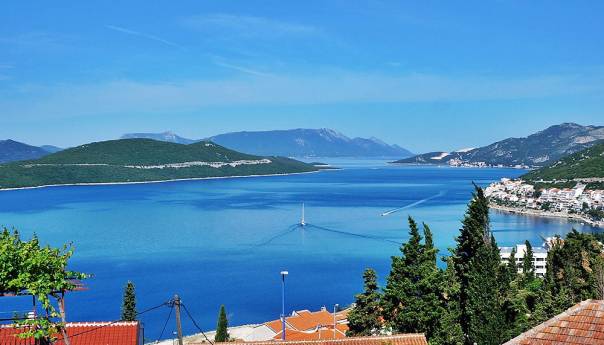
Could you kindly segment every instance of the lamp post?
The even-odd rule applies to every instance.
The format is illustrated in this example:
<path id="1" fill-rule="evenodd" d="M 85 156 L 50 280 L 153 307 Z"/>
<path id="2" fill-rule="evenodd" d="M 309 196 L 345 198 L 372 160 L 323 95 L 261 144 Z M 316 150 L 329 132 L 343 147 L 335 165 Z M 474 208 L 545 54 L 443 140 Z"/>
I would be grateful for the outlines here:
<path id="1" fill-rule="evenodd" d="M 282 280 L 282 312 L 281 316 L 282 322 L 282 340 L 285 341 L 286 339 L 286 329 L 285 308 L 285 279 L 288 274 L 289 274 L 288 271 L 283 271 L 279 274 L 281 274 Z"/>
<path id="2" fill-rule="evenodd" d="M 337 323 L 336 314 L 339 307 L 339 304 L 335 304 L 334 307 L 334 312 L 333 316 L 334 320 L 334 341 L 336 338 L 336 327 Z"/>

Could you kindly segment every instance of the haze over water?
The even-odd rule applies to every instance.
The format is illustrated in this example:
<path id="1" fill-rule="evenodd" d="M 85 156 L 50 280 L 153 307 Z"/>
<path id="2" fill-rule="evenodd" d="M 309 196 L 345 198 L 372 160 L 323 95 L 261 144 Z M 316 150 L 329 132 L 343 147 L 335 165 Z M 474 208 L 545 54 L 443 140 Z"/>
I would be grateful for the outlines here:
<path id="1" fill-rule="evenodd" d="M 27 239 L 35 232 L 43 242 L 56 246 L 72 241 L 76 248 L 71 268 L 95 275 L 86 282 L 88 291 L 70 293 L 67 300 L 68 321 L 119 319 L 123 287 L 128 279 L 136 283 L 139 311 L 159 304 L 177 293 L 204 328 L 214 329 L 219 305 L 226 304 L 232 325 L 261 322 L 279 318 L 281 298 L 279 272 L 286 268 L 290 273 L 287 282 L 287 310 L 330 308 L 336 303 L 347 306 L 362 286 L 362 272 L 367 267 L 375 268 L 382 282 L 388 273 L 391 255 L 398 255 L 398 243 L 407 239 L 407 216 L 412 215 L 417 221 L 429 224 L 441 254 L 447 254 L 447 248 L 452 247 L 473 188 L 472 181 L 483 186 L 502 177 L 515 177 L 523 174 L 521 170 L 401 166 L 389 166 L 378 160 L 332 160 L 344 169 L 311 174 L 129 185 L 61 187 L 0 192 L 0 225 L 18 228 Z M 492 212 L 492 227 L 499 245 L 508 246 L 530 240 L 533 245 L 541 245 L 541 237 L 567 233 L 573 227 L 583 231 L 593 231 L 591 227 L 562 220 L 510 215 Z M 167 307 L 143 316 L 148 341 L 157 339 L 168 314 Z M 30 306 L 29 298 L 0 298 L 0 311 L 25 310 Z M 310 225 L 304 228 L 293 227 L 300 219 L 302 201 L 306 206 L 306 220 Z M 195 332 L 192 324 L 185 319 L 185 333 Z M 171 335 L 173 327 L 171 322 L 164 337 Z M 400 209 L 386 216 L 380 215 L 394 209 Z"/>

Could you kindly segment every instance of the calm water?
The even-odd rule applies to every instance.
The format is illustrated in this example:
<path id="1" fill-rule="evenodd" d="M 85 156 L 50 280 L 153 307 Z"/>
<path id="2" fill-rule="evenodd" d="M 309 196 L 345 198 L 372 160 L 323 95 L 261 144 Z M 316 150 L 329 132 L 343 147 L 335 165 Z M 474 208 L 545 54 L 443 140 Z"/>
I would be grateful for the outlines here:
<path id="1" fill-rule="evenodd" d="M 354 294 L 360 290 L 362 270 L 367 267 L 374 267 L 382 279 L 387 275 L 391 255 L 398 254 L 397 242 L 406 239 L 406 217 L 410 215 L 432 227 L 436 244 L 443 254 L 452 245 L 472 189 L 471 181 L 484 185 L 505 176 L 519 176 L 523 171 L 502 169 L 461 169 L 430 167 L 390 167 L 379 161 L 339 161 L 342 170 L 300 175 L 114 186 L 60 187 L 32 190 L 0 192 L 0 225 L 17 228 L 28 238 L 34 231 L 44 241 L 56 246 L 72 240 L 76 247 L 72 268 L 95 275 L 86 282 L 89 291 L 70 293 L 67 302 L 69 320 L 113 320 L 119 317 L 123 285 L 130 279 L 136 283 L 139 310 L 159 304 L 178 292 L 203 327 L 214 329 L 219 304 L 225 304 L 232 324 L 254 323 L 278 318 L 280 311 L 280 270 L 287 269 L 290 273 L 287 282 L 287 309 L 314 309 L 352 302 Z M 493 213 L 492 224 L 499 245 L 512 245 L 527 239 L 540 246 L 540 237 L 567 233 L 573 226 L 587 232 L 592 228 L 561 220 L 536 218 Z M 169 312 L 166 308 L 145 315 L 146 338 L 154 341 L 159 335 Z M 28 298 L 0 298 L 0 311 L 26 310 L 30 302 Z M 301 202 L 305 202 L 308 228 L 292 228 L 300 219 Z M 384 218 L 381 213 L 398 208 L 404 208 Z M 193 332 L 193 325 L 185 319 L 185 331 Z M 167 330 L 169 335 L 174 329 L 171 322 Z"/>

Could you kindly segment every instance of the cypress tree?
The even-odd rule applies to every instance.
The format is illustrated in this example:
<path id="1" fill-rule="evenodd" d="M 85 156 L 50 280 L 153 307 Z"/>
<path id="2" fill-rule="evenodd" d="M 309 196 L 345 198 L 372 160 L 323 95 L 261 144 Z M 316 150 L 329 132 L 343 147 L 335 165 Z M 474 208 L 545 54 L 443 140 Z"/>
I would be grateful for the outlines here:
<path id="1" fill-rule="evenodd" d="M 443 311 L 440 287 L 441 273 L 436 265 L 436 251 L 432 242 L 432 234 L 428 226 L 424 224 L 424 234 L 426 241 L 422 244 L 422 239 L 415 221 L 409 216 L 409 241 L 401 246 L 402 257 L 392 257 L 392 268 L 384 291 L 383 308 L 383 316 L 385 321 L 397 332 L 414 333 L 418 332 L 425 333 L 429 340 L 435 333 L 439 319 Z"/>
<path id="2" fill-rule="evenodd" d="M 123 296 L 123 301 L 121 311 L 121 321 L 135 321 L 137 316 L 136 305 L 135 287 L 132 281 L 128 281 L 125 288 Z"/>
<path id="3" fill-rule="evenodd" d="M 442 275 L 440 287 L 443 309 L 442 316 L 438 322 L 438 326 L 435 334 L 430 340 L 430 344 L 435 345 L 460 345 L 464 343 L 464 336 L 459 321 L 461 312 L 459 302 L 459 293 L 460 285 L 456 276 L 452 256 L 443 258 L 448 265 Z"/>
<path id="4" fill-rule="evenodd" d="M 364 281 L 364 292 L 355 296 L 355 306 L 350 312 L 348 316 L 349 328 L 347 335 L 352 336 L 368 336 L 377 334 L 382 326 L 380 318 L 380 294 L 378 288 L 376 272 L 369 268 L 364 271 L 363 277 Z"/>
<path id="5" fill-rule="evenodd" d="M 215 338 L 215 342 L 228 342 L 229 340 L 228 325 L 228 321 L 224 305 L 221 305 L 219 312 L 218 318 Z"/>
<path id="6" fill-rule="evenodd" d="M 454 252 L 453 263 L 460 286 L 459 296 L 460 312 L 460 325 L 464 335 L 466 344 L 499 344 L 503 337 L 504 322 L 499 303 L 500 281 L 498 277 L 500 266 L 499 252 L 495 241 L 490 232 L 488 201 L 480 187 L 475 186 L 475 191 L 466 211 L 459 237 L 456 238 L 457 246 Z"/>
<path id="7" fill-rule="evenodd" d="M 534 257 L 532 247 L 529 241 L 527 239 L 525 242 L 526 249 L 523 260 L 523 276 L 525 284 L 527 284 L 533 281 L 535 277 L 534 265 L 533 263 Z"/>

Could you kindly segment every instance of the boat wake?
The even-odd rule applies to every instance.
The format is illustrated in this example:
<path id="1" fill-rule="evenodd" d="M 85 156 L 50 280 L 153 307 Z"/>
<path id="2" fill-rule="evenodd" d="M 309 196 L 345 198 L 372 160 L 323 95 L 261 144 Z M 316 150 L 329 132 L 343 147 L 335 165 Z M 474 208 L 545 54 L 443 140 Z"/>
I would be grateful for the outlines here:
<path id="1" fill-rule="evenodd" d="M 306 226 L 307 228 L 320 230 L 322 231 L 334 233 L 342 235 L 360 238 L 381 241 L 391 243 L 399 245 L 401 243 L 394 240 L 387 238 L 382 237 L 363 234 L 354 233 L 340 230 L 332 229 L 312 224 L 307 223 Z"/>
<path id="2" fill-rule="evenodd" d="M 288 234 L 293 232 L 302 226 L 298 224 L 296 224 L 289 227 L 285 230 L 267 239 L 262 242 L 255 245 L 255 247 L 260 247 L 265 246 L 269 244 L 275 240 Z"/>
<path id="3" fill-rule="evenodd" d="M 414 207 L 441 196 L 445 195 L 447 193 L 444 191 L 442 191 L 437 194 L 432 196 L 412 203 L 403 207 L 398 208 L 387 211 L 381 214 L 381 216 L 388 216 L 395 213 Z"/>

